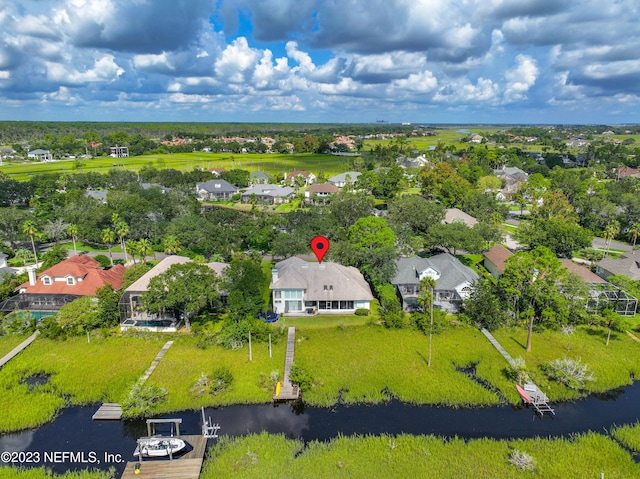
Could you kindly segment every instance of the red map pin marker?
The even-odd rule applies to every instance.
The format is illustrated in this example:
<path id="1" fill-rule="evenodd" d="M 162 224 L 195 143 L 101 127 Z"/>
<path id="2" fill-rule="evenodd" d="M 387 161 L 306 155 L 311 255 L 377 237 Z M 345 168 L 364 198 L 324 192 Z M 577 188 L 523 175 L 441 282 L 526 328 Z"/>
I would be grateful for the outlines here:
<path id="1" fill-rule="evenodd" d="M 324 256 L 327 252 L 329 248 L 330 244 L 329 240 L 323 236 L 317 236 L 311 240 L 311 247 L 317 258 L 320 264 Z"/>

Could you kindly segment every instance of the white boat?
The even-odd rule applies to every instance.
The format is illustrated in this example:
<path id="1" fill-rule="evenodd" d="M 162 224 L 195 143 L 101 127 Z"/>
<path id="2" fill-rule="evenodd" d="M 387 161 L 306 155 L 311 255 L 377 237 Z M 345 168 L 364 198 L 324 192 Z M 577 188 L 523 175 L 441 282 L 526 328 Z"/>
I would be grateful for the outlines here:
<path id="1" fill-rule="evenodd" d="M 186 443 L 181 439 L 173 437 L 153 437 L 149 438 L 142 438 L 138 440 L 138 446 L 134 452 L 134 456 L 150 458 L 155 457 L 167 457 L 181 451 L 186 447 Z"/>

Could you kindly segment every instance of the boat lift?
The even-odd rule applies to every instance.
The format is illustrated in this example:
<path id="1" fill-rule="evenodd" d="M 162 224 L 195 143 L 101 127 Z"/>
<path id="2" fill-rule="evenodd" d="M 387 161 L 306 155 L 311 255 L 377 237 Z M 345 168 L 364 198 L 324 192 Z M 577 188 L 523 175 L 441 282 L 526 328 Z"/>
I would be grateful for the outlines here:
<path id="1" fill-rule="evenodd" d="M 201 408 L 202 420 L 202 434 L 205 438 L 209 439 L 218 437 L 218 432 L 220 428 L 219 424 L 213 424 L 211 417 L 205 418 L 204 406 Z"/>
<path id="2" fill-rule="evenodd" d="M 537 414 L 541 417 L 543 417 L 545 413 L 555 416 L 555 411 L 549 404 L 549 400 L 545 393 L 540 390 L 534 383 L 525 383 L 524 388 L 517 384 L 516 388 L 524 403 L 532 407 Z"/>

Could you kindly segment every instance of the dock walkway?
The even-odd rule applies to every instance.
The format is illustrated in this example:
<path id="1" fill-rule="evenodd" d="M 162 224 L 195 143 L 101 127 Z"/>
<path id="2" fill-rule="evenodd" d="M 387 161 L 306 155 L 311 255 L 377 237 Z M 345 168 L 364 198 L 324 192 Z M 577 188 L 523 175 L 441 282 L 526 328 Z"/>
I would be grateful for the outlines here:
<path id="1" fill-rule="evenodd" d="M 4 366 L 8 362 L 12 359 L 23 350 L 27 347 L 36 339 L 39 334 L 39 331 L 36 331 L 8 353 L 0 359 L 0 367 Z"/>
<path id="2" fill-rule="evenodd" d="M 273 399 L 275 401 L 295 400 L 299 399 L 300 395 L 299 387 L 291 382 L 290 377 L 290 370 L 294 361 L 295 341 L 295 327 L 289 327 L 288 330 L 287 346 L 285 358 L 284 377 L 280 388 L 279 395 L 274 392 Z"/>
<path id="3" fill-rule="evenodd" d="M 522 389 L 518 384 L 516 387 L 524 403 L 532 407 L 542 417 L 546 412 L 555 416 L 555 411 L 549 404 L 549 400 L 545 393 L 541 390 L 532 382 L 527 382 Z M 481 331 L 489 341 L 508 362 L 512 367 L 516 368 L 516 363 L 512 357 L 500 344 L 489 331 L 482 327 Z"/>
<path id="4" fill-rule="evenodd" d="M 482 328 L 481 331 L 487 338 L 492 345 L 496 348 L 509 363 L 513 368 L 516 365 L 514 360 L 512 357 L 500 344 L 486 328 Z"/>
<path id="5" fill-rule="evenodd" d="M 207 438 L 200 436 L 195 436 L 190 435 L 180 437 L 193 447 L 192 451 L 172 460 L 153 460 L 149 459 L 140 461 L 132 461 L 128 462 L 120 479 L 198 479 L 201 471 L 207 444 Z M 139 465 L 139 469 L 136 475 L 136 465 Z"/>
<path id="6" fill-rule="evenodd" d="M 116 403 L 104 403 L 92 417 L 92 420 L 112 420 L 119 421 L 122 417 L 122 409 L 120 405 Z M 149 367 L 140 378 L 139 381 L 144 382 L 148 379 L 173 343 L 173 341 L 168 341 L 156 356 Z"/>

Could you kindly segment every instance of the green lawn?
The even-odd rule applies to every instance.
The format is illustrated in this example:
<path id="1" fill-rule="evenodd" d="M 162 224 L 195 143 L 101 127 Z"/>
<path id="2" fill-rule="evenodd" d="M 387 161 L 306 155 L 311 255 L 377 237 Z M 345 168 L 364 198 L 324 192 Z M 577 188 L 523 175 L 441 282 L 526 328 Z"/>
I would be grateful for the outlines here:
<path id="1" fill-rule="evenodd" d="M 91 252 L 99 252 L 104 253 L 107 257 L 109 254 L 108 247 L 98 247 L 80 241 L 76 241 L 76 248 L 78 252 L 84 251 Z M 73 252 L 74 246 L 73 242 L 67 242 L 65 243 L 60 243 L 60 247 Z M 118 245 L 112 245 L 112 253 L 121 253 L 123 252 L 122 248 Z"/>

